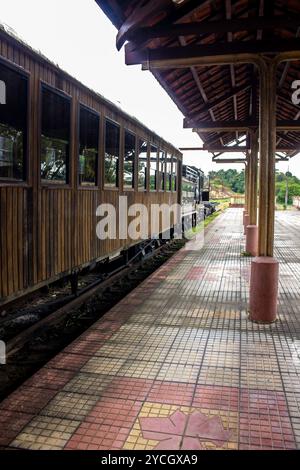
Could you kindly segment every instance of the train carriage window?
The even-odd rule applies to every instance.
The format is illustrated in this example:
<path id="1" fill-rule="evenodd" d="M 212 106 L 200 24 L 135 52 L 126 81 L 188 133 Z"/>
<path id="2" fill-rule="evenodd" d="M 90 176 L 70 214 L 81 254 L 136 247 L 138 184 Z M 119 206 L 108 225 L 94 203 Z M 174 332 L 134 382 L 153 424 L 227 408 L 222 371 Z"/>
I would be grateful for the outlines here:
<path id="1" fill-rule="evenodd" d="M 62 183 L 66 183 L 68 179 L 68 168 L 70 141 L 70 100 L 55 91 L 43 86 L 42 89 L 42 114 L 41 137 L 41 159 L 40 168 L 42 180 L 49 182 Z"/>
<path id="2" fill-rule="evenodd" d="M 157 188 L 157 175 L 158 173 L 157 168 L 158 164 L 157 159 L 157 147 L 151 144 L 150 149 L 150 190 L 156 190 Z"/>
<path id="3" fill-rule="evenodd" d="M 123 187 L 126 189 L 134 187 L 134 167 L 136 151 L 136 139 L 135 135 L 125 130 L 125 134 L 124 145 L 125 146 L 124 153 L 124 166 L 123 183 Z"/>
<path id="4" fill-rule="evenodd" d="M 147 141 L 139 140 L 139 145 L 138 166 L 138 187 L 141 191 L 147 188 Z"/>
<path id="5" fill-rule="evenodd" d="M 160 179 L 159 188 L 160 190 L 164 190 L 165 188 L 165 169 L 166 159 L 165 152 L 161 150 L 159 152 L 159 171 Z"/>
<path id="6" fill-rule="evenodd" d="M 23 180 L 25 176 L 25 160 L 27 136 L 27 93 L 28 81 L 26 77 L 1 63 L 0 64 L 0 79 L 5 85 L 5 104 L 0 104 L 0 178 Z"/>
<path id="7" fill-rule="evenodd" d="M 171 183 L 171 187 L 172 191 L 177 191 L 177 158 L 174 156 L 173 155 L 172 162 L 172 172 Z"/>
<path id="8" fill-rule="evenodd" d="M 172 166 L 172 156 L 169 154 L 167 154 L 166 163 L 166 190 L 169 191 L 171 190 L 171 184 Z"/>
<path id="9" fill-rule="evenodd" d="M 118 187 L 119 181 L 118 182 L 119 166 L 120 142 L 120 130 L 119 126 L 115 124 L 110 121 L 106 120 L 105 135 L 105 163 L 104 178 L 105 186 L 112 187 Z"/>
<path id="10" fill-rule="evenodd" d="M 99 116 L 81 106 L 80 109 L 80 119 L 79 142 L 79 164 L 78 166 L 79 182 L 82 185 L 96 186 L 96 179 L 98 154 L 99 132 Z"/>

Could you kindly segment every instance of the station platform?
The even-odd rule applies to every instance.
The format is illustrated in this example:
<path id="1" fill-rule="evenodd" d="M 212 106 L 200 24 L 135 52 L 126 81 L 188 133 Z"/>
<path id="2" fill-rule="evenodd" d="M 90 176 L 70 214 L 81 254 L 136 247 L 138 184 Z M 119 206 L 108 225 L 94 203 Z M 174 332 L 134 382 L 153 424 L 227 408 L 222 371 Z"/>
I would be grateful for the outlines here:
<path id="1" fill-rule="evenodd" d="M 232 449 L 297 449 L 300 445 L 300 211 L 276 212 L 276 242 L 275 256 L 280 262 L 279 320 L 271 325 L 260 325 L 250 322 L 247 317 L 247 303 L 251 258 L 241 256 L 245 239 L 242 233 L 242 210 L 231 208 L 221 215 L 206 229 L 204 248 L 191 241 L 90 328 L 0 404 L 0 445 L 4 448 L 41 449 L 88 449 L 101 450 L 126 449 L 163 450 Z"/>

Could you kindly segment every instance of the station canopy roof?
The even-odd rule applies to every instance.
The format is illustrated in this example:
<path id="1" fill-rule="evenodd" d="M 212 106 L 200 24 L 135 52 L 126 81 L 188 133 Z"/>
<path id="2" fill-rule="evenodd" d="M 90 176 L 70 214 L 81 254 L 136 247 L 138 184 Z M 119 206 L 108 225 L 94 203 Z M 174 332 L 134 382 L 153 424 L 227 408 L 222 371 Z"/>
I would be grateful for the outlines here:
<path id="1" fill-rule="evenodd" d="M 194 58 L 210 58 L 222 55 L 232 56 L 237 54 L 258 53 L 272 57 L 280 52 L 300 51 L 300 0 L 148 0 L 95 0 L 100 7 L 118 29 L 116 45 L 119 50 L 125 45 L 125 64 L 141 64 L 144 69 L 149 69 L 176 104 L 184 116 L 184 127 L 192 128 L 198 133 L 206 148 L 213 152 L 217 157 L 228 144 L 237 153 L 239 147 L 246 149 L 250 147 L 250 134 L 258 125 L 259 113 L 258 72 L 254 64 L 236 62 L 225 65 L 199 65 Z M 298 121 L 300 114 L 300 106 L 292 101 L 292 84 L 296 79 L 300 80 L 300 61 L 281 62 L 277 69 L 277 153 L 283 157 L 292 156 L 300 151 L 300 127 Z"/>

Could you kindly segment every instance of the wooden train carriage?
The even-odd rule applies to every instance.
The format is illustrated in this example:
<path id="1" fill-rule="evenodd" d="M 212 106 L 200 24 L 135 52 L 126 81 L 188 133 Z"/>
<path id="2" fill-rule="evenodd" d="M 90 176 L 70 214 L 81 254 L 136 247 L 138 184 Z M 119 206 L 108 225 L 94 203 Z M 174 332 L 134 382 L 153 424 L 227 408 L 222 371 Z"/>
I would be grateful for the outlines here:
<path id="1" fill-rule="evenodd" d="M 138 121 L 64 72 L 4 29 L 0 29 L 0 79 L 5 91 L 5 105 L 0 104 L 0 305 L 65 275 L 96 260 L 114 256 L 122 250 L 138 242 L 130 239 L 99 240 L 96 235 L 96 209 L 100 203 L 111 203 L 117 208 L 120 195 L 128 195 L 128 204 L 143 203 L 150 209 L 150 204 L 172 204 L 180 201 L 180 181 L 182 153 L 148 129 Z"/>

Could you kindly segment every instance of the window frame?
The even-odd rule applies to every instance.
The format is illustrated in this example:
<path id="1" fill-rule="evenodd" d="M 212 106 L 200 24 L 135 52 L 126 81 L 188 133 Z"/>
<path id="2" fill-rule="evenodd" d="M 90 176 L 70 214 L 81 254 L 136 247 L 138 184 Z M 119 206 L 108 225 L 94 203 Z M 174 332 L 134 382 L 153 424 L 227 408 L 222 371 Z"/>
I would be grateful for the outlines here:
<path id="1" fill-rule="evenodd" d="M 14 186 L 29 187 L 32 183 L 31 166 L 30 157 L 29 159 L 30 151 L 30 132 L 32 123 L 30 119 L 31 111 L 31 84 L 32 76 L 31 72 L 23 68 L 19 65 L 13 62 L 6 58 L 1 56 L 0 59 L 0 64 L 1 64 L 14 72 L 18 73 L 27 79 L 27 85 L 26 89 L 27 93 L 26 131 L 26 139 L 24 148 L 23 163 L 23 179 L 21 180 L 14 178 L 10 178 L 0 177 L 0 187 L 10 186 Z"/>
<path id="2" fill-rule="evenodd" d="M 103 123 L 103 160 L 101 168 L 103 177 L 102 175 L 103 188 L 104 190 L 119 191 L 120 189 L 120 164 L 122 145 L 122 128 L 120 123 L 109 117 L 105 115 L 104 114 Z M 119 158 L 118 156 L 119 161 L 117 175 L 117 182 L 116 186 L 108 186 L 105 182 L 105 164 L 106 142 L 106 122 L 108 121 L 119 128 Z"/>
<path id="3" fill-rule="evenodd" d="M 101 142 L 101 133 L 102 121 L 103 119 L 101 113 L 86 105 L 80 101 L 78 101 L 77 124 L 77 143 L 76 147 L 77 159 L 76 171 L 77 171 L 76 177 L 77 187 L 78 190 L 99 190 L 101 183 L 101 177 L 99 177 L 100 158 Z M 95 172 L 95 184 L 91 185 L 87 184 L 80 184 L 79 179 L 78 167 L 79 163 L 80 138 L 80 109 L 83 108 L 87 111 L 97 116 L 99 120 L 98 133 L 98 147 Z"/>
<path id="4" fill-rule="evenodd" d="M 173 154 L 172 153 L 172 157 L 171 174 L 171 192 L 176 193 L 177 193 L 178 179 L 178 159 L 177 155 Z M 176 173 L 174 173 L 174 158 L 176 162 Z M 174 179 L 174 189 L 173 186 L 173 177 Z"/>
<path id="5" fill-rule="evenodd" d="M 159 171 L 159 192 L 160 192 L 164 193 L 166 190 L 166 171 L 162 172 L 160 166 L 161 162 L 163 162 L 164 168 L 165 171 L 166 167 L 166 151 L 163 147 L 159 147 L 158 150 Z M 161 152 L 164 156 L 163 160 L 161 159 L 160 158 L 160 154 Z"/>
<path id="6" fill-rule="evenodd" d="M 122 190 L 125 192 L 130 191 L 128 192 L 135 191 L 135 185 L 136 177 L 135 177 L 137 166 L 137 145 L 139 137 L 138 136 L 135 132 L 131 130 L 124 126 L 123 131 L 124 135 L 123 136 L 123 144 L 122 144 L 124 152 L 122 154 L 123 161 L 122 164 Z M 125 144 L 126 132 L 130 134 L 135 137 L 135 156 L 133 162 L 132 184 L 132 187 L 128 187 L 124 186 L 124 173 L 125 153 Z"/>
<path id="7" fill-rule="evenodd" d="M 72 109 L 74 101 L 73 97 L 65 92 L 53 86 L 42 80 L 40 80 L 39 95 L 39 126 L 38 149 L 38 160 L 39 164 L 38 168 L 39 172 L 39 176 L 38 180 L 41 186 L 44 187 L 56 189 L 61 188 L 65 189 L 69 189 L 73 187 L 72 180 L 72 170 L 74 165 L 72 151 L 72 142 L 74 137 L 73 128 L 73 124 Z M 54 181 L 42 179 L 41 174 L 41 159 L 42 125 L 42 96 L 43 88 L 45 88 L 52 92 L 53 92 L 68 100 L 70 108 L 69 140 L 69 154 L 66 163 L 66 181 L 59 183 L 58 180 L 54 180 Z"/>
<path id="8" fill-rule="evenodd" d="M 165 169 L 166 167 L 165 176 L 165 191 L 168 192 L 172 192 L 172 159 L 173 157 L 172 152 L 168 151 L 167 151 L 165 153 L 166 160 L 165 158 Z M 171 167 L 170 172 L 167 171 L 168 165 L 168 155 L 170 158 L 170 163 Z M 169 190 L 168 188 L 169 185 Z"/>
<path id="9" fill-rule="evenodd" d="M 149 154 L 150 144 L 148 138 L 141 137 L 139 134 L 137 137 L 137 191 L 142 192 L 146 192 L 148 191 L 149 183 L 149 176 L 150 172 L 149 165 Z M 140 187 L 139 184 L 139 164 L 140 146 L 140 142 L 146 142 L 147 145 L 146 150 L 146 160 L 147 164 L 145 177 L 145 181 L 144 188 Z"/>
<path id="10" fill-rule="evenodd" d="M 156 192 L 158 191 L 159 181 L 159 159 L 158 161 L 159 155 L 159 146 L 153 142 L 149 142 L 149 186 L 149 190 L 151 193 Z M 155 187 L 154 189 L 151 189 L 151 147 L 155 147 L 156 149 L 156 160 Z"/>

